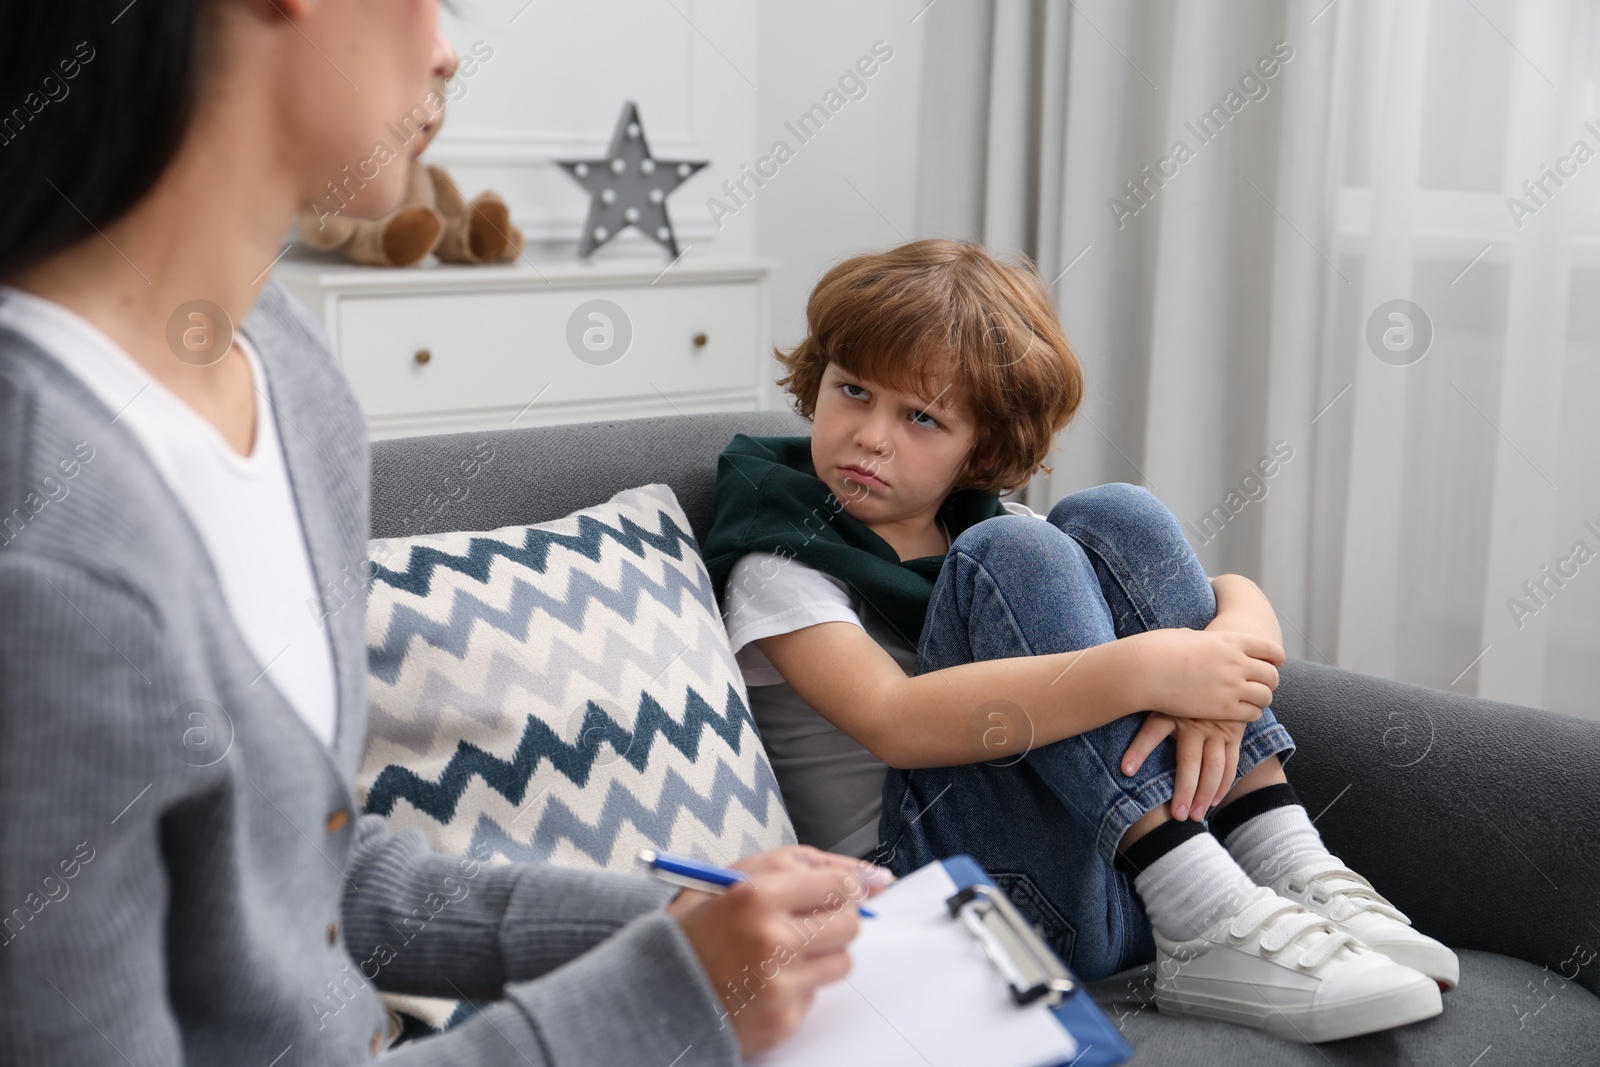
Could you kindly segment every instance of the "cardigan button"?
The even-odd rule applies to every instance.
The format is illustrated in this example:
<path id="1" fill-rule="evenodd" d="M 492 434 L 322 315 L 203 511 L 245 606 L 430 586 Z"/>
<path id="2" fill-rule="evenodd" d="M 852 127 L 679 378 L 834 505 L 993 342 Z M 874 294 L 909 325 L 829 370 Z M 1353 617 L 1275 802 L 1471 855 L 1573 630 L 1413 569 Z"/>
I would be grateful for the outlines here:
<path id="1" fill-rule="evenodd" d="M 336 944 L 338 933 L 338 922 L 330 922 L 327 927 L 327 941 L 330 947 Z"/>
<path id="2" fill-rule="evenodd" d="M 345 809 L 338 809 L 330 814 L 325 821 L 325 829 L 329 834 L 338 833 L 349 823 L 349 812 Z"/>

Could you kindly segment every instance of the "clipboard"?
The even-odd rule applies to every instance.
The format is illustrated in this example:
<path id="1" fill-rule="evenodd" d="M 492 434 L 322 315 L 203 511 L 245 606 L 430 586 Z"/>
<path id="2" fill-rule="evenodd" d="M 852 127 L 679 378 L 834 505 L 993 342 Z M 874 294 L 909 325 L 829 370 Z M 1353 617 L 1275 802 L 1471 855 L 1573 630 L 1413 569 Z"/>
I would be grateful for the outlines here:
<path id="1" fill-rule="evenodd" d="M 972 929 L 1009 986 L 1014 1001 L 1019 1005 L 1042 999 L 1061 1026 L 1072 1035 L 1081 1050 L 1071 1063 L 1073 1067 L 1109 1067 L 1131 1058 L 1134 1051 L 1080 982 L 972 857 L 963 854 L 940 861 L 960 892 L 946 901 L 949 911 Z"/>
<path id="2" fill-rule="evenodd" d="M 875 1067 L 1107 1067 L 1128 1060 L 1134 1052 L 1083 986 L 971 857 L 962 854 L 935 862 L 904 877 L 871 900 L 877 918 L 863 923 L 851 947 L 852 971 L 843 980 L 821 988 L 798 1032 L 773 1050 L 749 1060 L 750 1067 L 833 1067 L 842 1062 L 870 1063 Z"/>

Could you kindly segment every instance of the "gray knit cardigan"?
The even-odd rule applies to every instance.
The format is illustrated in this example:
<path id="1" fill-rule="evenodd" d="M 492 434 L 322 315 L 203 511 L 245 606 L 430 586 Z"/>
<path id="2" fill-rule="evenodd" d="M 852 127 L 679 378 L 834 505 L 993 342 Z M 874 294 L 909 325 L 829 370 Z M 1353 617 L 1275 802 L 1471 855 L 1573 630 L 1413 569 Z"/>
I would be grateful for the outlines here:
<path id="1" fill-rule="evenodd" d="M 318 324 L 273 282 L 241 327 L 262 358 L 290 477 L 330 629 L 338 686 L 338 731 L 330 751 L 286 701 L 236 630 L 202 540 L 137 439 L 58 361 L 12 332 L 0 329 L 0 1064 L 292 1066 L 364 1063 L 381 1052 L 389 1037 L 378 990 L 496 1002 L 450 1032 L 383 1052 L 384 1063 L 487 1065 L 737 1064 L 737 1041 L 680 927 L 660 910 L 674 890 L 648 879 L 540 866 L 477 863 L 432 852 L 418 831 L 390 832 L 381 817 L 360 814 L 350 784 L 363 748 L 366 693 L 364 570 L 369 517 L 369 462 L 363 417 Z"/>

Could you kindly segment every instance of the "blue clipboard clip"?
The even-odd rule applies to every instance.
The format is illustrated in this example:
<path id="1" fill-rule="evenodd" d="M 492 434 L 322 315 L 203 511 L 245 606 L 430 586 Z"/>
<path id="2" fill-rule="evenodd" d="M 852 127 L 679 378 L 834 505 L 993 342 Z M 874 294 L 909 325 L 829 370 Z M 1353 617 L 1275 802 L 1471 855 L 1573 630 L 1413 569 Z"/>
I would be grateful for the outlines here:
<path id="1" fill-rule="evenodd" d="M 1134 1049 L 1102 1011 L 1090 993 L 1048 945 L 1040 931 L 1030 924 L 1004 892 L 993 884 L 981 866 L 970 855 L 956 855 L 941 861 L 959 891 L 945 899 L 950 916 L 968 927 L 1009 986 L 1012 999 L 1019 1006 L 1042 1000 L 1058 1021 L 1075 1038 L 1081 1050 L 1069 1067 L 1115 1067 L 1134 1056 Z"/>
<path id="2" fill-rule="evenodd" d="M 977 883 L 963 888 L 946 900 L 946 906 L 952 918 L 962 921 L 980 942 L 986 954 L 1007 981 L 1015 1004 L 1026 1005 L 1042 999 L 1053 1009 L 1080 988 L 1071 974 L 1004 893 L 991 884 Z"/>

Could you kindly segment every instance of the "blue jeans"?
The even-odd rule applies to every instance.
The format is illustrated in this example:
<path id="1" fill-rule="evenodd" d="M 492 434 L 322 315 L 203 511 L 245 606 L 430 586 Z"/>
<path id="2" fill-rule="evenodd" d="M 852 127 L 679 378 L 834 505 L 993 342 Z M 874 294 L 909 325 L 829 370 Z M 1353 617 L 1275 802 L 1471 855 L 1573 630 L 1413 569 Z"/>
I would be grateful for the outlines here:
<path id="1" fill-rule="evenodd" d="M 1173 797 L 1176 742 L 1167 736 L 1132 776 L 1121 774 L 1121 759 L 1147 716 L 1146 709 L 1072 737 L 1032 747 L 1024 754 L 952 767 L 887 771 L 876 859 L 901 875 L 948 855 L 968 852 L 985 868 L 1081 979 L 1092 981 L 1155 958 L 1149 920 L 1128 876 L 1112 863 L 1123 834 L 1140 817 Z M 1213 589 L 1173 515 L 1146 488 L 1115 482 L 1067 495 L 1050 510 L 1047 521 L 1009 514 L 975 524 L 955 539 L 934 587 L 917 653 L 917 675 L 968 662 L 1078 650 L 1151 629 L 1170 627 L 1204 628 L 1217 614 Z M 1268 707 L 1244 732 L 1235 781 L 1272 754 L 1292 752 L 1295 744 Z M 985 729 L 1029 729 L 1018 708 L 998 698 L 975 711 L 970 734 L 977 740 Z"/>

